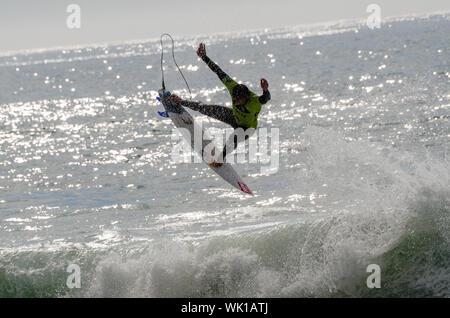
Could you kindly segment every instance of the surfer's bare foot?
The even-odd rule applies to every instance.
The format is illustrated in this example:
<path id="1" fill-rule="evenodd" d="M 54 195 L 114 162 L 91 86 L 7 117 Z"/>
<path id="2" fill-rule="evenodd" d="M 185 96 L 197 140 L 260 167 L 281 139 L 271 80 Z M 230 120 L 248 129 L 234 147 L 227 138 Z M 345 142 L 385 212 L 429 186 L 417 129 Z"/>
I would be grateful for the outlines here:
<path id="1" fill-rule="evenodd" d="M 180 97 L 174 94 L 173 93 L 170 97 L 170 100 L 175 103 L 179 104 L 182 100 Z"/>
<path id="2" fill-rule="evenodd" d="M 213 163 L 209 163 L 210 168 L 211 167 L 218 168 L 222 166 L 223 164 L 224 163 L 215 162 L 211 162 Z"/>

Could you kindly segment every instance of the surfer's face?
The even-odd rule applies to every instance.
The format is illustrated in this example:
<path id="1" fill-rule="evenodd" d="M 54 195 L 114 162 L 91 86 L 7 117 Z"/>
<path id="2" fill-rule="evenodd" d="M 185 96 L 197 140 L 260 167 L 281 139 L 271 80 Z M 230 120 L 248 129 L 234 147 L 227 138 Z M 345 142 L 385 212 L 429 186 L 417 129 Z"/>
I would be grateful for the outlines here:
<path id="1" fill-rule="evenodd" d="M 246 97 L 241 97 L 235 98 L 233 99 L 233 103 L 237 106 L 244 106 L 247 102 L 249 98 L 249 96 L 244 96 Z"/>

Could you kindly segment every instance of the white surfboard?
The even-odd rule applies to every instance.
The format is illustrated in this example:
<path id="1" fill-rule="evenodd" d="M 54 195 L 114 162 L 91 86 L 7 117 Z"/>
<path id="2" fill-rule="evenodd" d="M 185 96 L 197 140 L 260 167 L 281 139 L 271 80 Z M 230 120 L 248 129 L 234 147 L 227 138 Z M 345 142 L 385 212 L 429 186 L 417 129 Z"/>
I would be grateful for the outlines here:
<path id="1" fill-rule="evenodd" d="M 182 106 L 170 101 L 170 92 L 161 89 L 159 92 L 159 99 L 163 105 L 169 118 L 170 118 L 177 128 L 183 128 L 189 131 L 189 136 L 183 135 L 191 145 L 192 149 L 196 150 L 198 148 L 199 155 L 203 158 L 203 152 L 206 146 L 210 144 L 211 140 L 206 136 L 204 132 L 189 113 Z M 230 164 L 225 162 L 221 167 L 212 167 L 208 165 L 215 172 L 231 185 L 239 190 L 248 194 L 253 194 L 252 192 Z M 196 147 L 194 141 L 194 130 L 197 134 L 201 132 L 203 137 L 201 147 Z M 203 159 L 205 163 L 207 162 Z"/>

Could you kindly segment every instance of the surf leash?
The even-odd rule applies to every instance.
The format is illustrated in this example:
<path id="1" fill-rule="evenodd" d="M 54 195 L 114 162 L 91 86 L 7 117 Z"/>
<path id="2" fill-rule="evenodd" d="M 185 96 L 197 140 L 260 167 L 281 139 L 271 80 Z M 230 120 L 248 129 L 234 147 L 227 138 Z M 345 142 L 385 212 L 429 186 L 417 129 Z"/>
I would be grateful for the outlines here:
<path id="1" fill-rule="evenodd" d="M 192 94 L 188 83 L 185 77 L 176 61 L 174 51 L 174 41 L 171 35 L 166 33 L 165 33 L 160 36 L 161 49 L 161 65 L 162 83 L 162 87 L 165 92 L 164 70 L 163 69 L 163 57 L 164 53 L 163 40 L 163 36 L 167 36 L 171 39 L 172 43 L 172 54 L 173 60 L 185 83 L 190 95 L 190 99 L 192 99 Z"/>

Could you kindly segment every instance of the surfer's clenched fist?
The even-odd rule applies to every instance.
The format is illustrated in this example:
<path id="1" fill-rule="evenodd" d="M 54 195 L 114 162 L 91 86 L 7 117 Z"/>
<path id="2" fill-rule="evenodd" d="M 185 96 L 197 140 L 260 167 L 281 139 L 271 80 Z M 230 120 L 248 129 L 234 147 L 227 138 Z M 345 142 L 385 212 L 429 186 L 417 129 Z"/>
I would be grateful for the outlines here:
<path id="1" fill-rule="evenodd" d="M 206 55 L 206 50 L 205 45 L 204 43 L 200 43 L 199 47 L 197 51 L 197 55 L 201 58 L 205 57 Z"/>
<path id="2" fill-rule="evenodd" d="M 267 91 L 269 86 L 269 85 L 266 79 L 262 78 L 261 81 L 261 87 L 263 91 Z"/>

